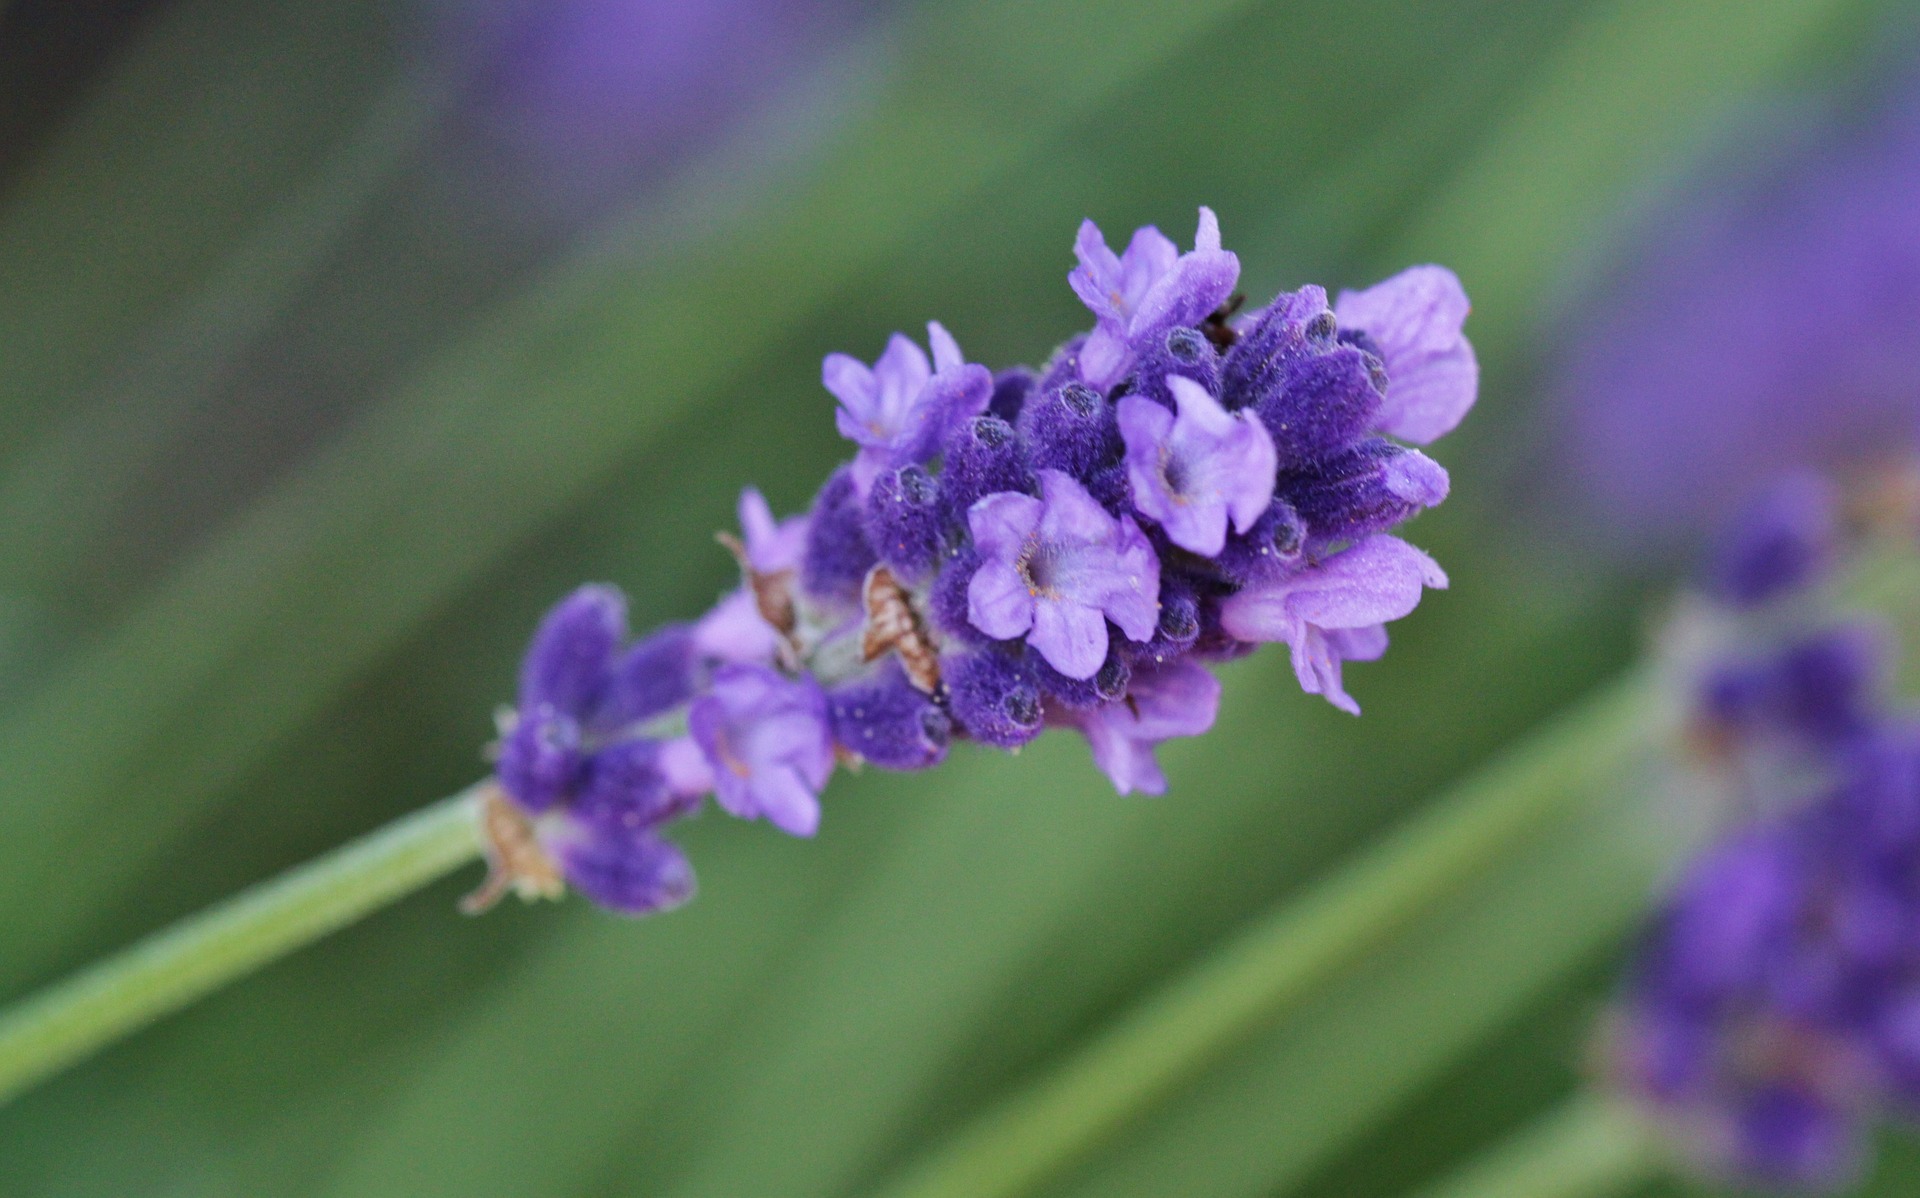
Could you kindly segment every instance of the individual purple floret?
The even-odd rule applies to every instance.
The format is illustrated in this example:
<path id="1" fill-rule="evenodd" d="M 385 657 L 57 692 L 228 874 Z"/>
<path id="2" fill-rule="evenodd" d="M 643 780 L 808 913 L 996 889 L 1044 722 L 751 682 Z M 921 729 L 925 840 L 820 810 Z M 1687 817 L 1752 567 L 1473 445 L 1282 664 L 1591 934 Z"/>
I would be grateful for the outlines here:
<path id="1" fill-rule="evenodd" d="M 993 379 L 984 367 L 966 364 L 957 343 L 937 321 L 928 326 L 933 362 L 909 339 L 896 333 L 872 368 L 845 354 L 829 354 L 823 366 L 823 384 L 841 403 L 835 419 L 841 434 L 862 447 L 852 466 L 852 479 L 862 497 L 880 471 L 928 456 L 952 426 L 985 410 L 993 392 Z"/>
<path id="2" fill-rule="evenodd" d="M 684 628 L 669 629 L 626 651 L 626 606 L 618 590 L 588 585 L 563 601 L 543 620 L 523 664 L 518 705 L 503 720 L 495 774 L 505 801 L 489 819 L 519 829 L 518 838 L 495 839 L 493 894 L 506 887 L 545 889 L 550 870 L 613 909 L 639 914 L 677 904 L 692 894 L 691 876 L 675 848 L 657 834 L 663 824 L 688 812 L 709 785 L 704 769 L 689 763 L 684 739 L 650 735 L 643 722 L 666 703 L 684 702 L 695 681 Z M 504 859 L 516 847 L 519 863 Z"/>
<path id="3" fill-rule="evenodd" d="M 1133 674 L 1125 702 L 1111 703 L 1085 712 L 1059 708 L 1050 715 L 1054 722 L 1078 729 L 1088 741 L 1096 765 L 1107 775 L 1119 793 L 1163 794 L 1168 784 L 1154 756 L 1155 746 L 1166 740 L 1206 733 L 1216 718 L 1221 685 L 1215 676 L 1193 661 L 1179 661 L 1157 669 Z"/>
<path id="4" fill-rule="evenodd" d="M 1444 588 L 1449 580 L 1427 554 L 1395 537 L 1377 535 L 1289 578 L 1240 591 L 1221 604 L 1221 625 L 1230 636 L 1249 642 L 1285 642 L 1290 649 L 1296 674 L 1304 690 L 1325 695 L 1336 707 L 1357 715 L 1360 707 L 1343 688 L 1341 666 L 1344 660 L 1376 660 L 1388 644 L 1383 623 L 1408 615 L 1418 603 L 1424 587 Z"/>
<path id="5" fill-rule="evenodd" d="M 1210 209 L 1202 207 L 1193 252 L 1181 255 L 1174 243 L 1150 225 L 1137 230 L 1124 253 L 1116 257 L 1091 219 L 1082 224 L 1074 248 L 1080 264 L 1068 277 L 1075 292 L 1097 318 L 1097 325 L 1078 353 L 1081 378 L 1102 392 L 1124 378 L 1136 352 L 1176 326 L 1197 326 L 1229 299 L 1239 276 L 1238 257 L 1222 249 L 1217 218 Z"/>
<path id="6" fill-rule="evenodd" d="M 1135 509 L 1157 522 L 1176 546 L 1211 558 L 1224 548 L 1230 518 L 1235 531 L 1246 533 L 1271 503 L 1277 467 L 1272 439 L 1263 425 L 1243 414 L 1228 413 L 1197 381 L 1170 375 L 1164 381 L 1177 407 L 1177 414 L 1149 399 L 1129 395 L 1119 401 L 1117 413 Z"/>
<path id="7" fill-rule="evenodd" d="M 1041 498 L 1003 492 L 979 500 L 968 512 L 969 529 L 983 560 L 970 581 L 968 619 L 979 630 L 996 639 L 1024 638 L 1048 663 L 1071 679 L 1091 678 L 1107 656 L 1109 618 L 1131 640 L 1143 642 L 1152 637 L 1158 614 L 1159 564 L 1152 547 L 1131 517 L 1112 518 L 1074 478 L 1053 469 L 1040 472 Z"/>
<path id="8" fill-rule="evenodd" d="M 624 608 L 611 588 L 589 588 L 556 608 L 529 651 L 517 713 L 503 721 L 498 774 L 507 805 L 488 814 L 499 888 L 552 894 L 563 879 L 604 905 L 627 911 L 667 905 L 692 893 L 692 872 L 657 831 L 711 795 L 722 810 L 807 837 L 820 827 L 822 792 L 837 762 L 911 771 L 939 764 L 957 738 L 1013 750 L 1053 727 L 1077 729 L 1118 791 L 1163 792 L 1156 745 L 1212 726 L 1221 688 L 1204 663 L 1240 657 L 1270 639 L 1289 644 L 1303 688 L 1353 712 L 1340 666 L 1385 652 L 1385 622 L 1405 615 L 1443 576 L 1428 557 L 1385 532 L 1446 497 L 1445 470 L 1394 437 L 1431 438 L 1473 401 L 1457 283 L 1431 267 L 1349 298 L 1361 328 L 1343 328 L 1323 290 L 1309 287 L 1234 319 L 1238 259 L 1221 248 L 1214 214 L 1202 208 L 1195 249 L 1185 254 L 1149 228 L 1115 256 L 1090 222 L 1081 229 L 1071 281 L 1098 324 L 1067 339 L 1040 370 L 969 365 L 943 327 L 929 324 L 932 356 L 898 335 L 871 366 L 836 353 L 822 370 L 854 457 L 831 473 L 802 516 L 778 522 L 758 491 L 742 493 L 738 535 L 722 534 L 741 578 L 705 615 L 626 647 Z"/>
<path id="9" fill-rule="evenodd" d="M 729 664 L 716 671 L 710 691 L 694 702 L 688 716 L 690 731 L 712 770 L 716 801 L 728 812 L 744 819 L 763 818 L 790 835 L 811 836 L 817 830 L 820 814 L 818 796 L 832 770 L 834 759 L 825 695 L 809 676 L 790 679 L 767 667 Z"/>

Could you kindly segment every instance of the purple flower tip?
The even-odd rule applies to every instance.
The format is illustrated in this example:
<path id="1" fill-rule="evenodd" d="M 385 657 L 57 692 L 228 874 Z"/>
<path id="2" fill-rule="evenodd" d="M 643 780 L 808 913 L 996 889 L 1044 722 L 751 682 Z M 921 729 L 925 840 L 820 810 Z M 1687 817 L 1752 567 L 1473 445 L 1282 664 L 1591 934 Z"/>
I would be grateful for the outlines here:
<path id="1" fill-rule="evenodd" d="M 1299 682 L 1306 692 L 1321 694 L 1343 711 L 1359 715 L 1359 706 L 1342 686 L 1341 665 L 1344 660 L 1374 660 L 1386 647 L 1385 622 L 1402 618 L 1416 608 L 1424 587 L 1445 588 L 1447 577 L 1428 555 L 1396 537 L 1377 534 L 1296 575 L 1240 591 L 1224 601 L 1219 612 L 1223 629 L 1242 642 L 1287 642 Z"/>
<path id="2" fill-rule="evenodd" d="M 1104 392 L 1124 377 L 1138 350 L 1177 325 L 1197 325 L 1229 298 L 1240 274 L 1237 256 L 1221 248 L 1217 216 L 1202 206 L 1193 252 L 1180 255 L 1174 243 L 1152 226 L 1138 228 L 1123 255 L 1115 255 L 1092 220 L 1083 221 L 1074 249 L 1080 265 L 1069 274 L 1070 286 L 1097 318 L 1097 326 L 1078 353 L 1080 376 L 1089 385 Z"/>
<path id="3" fill-rule="evenodd" d="M 1078 729 L 1087 740 L 1096 765 L 1109 777 L 1119 794 L 1138 792 L 1155 795 L 1164 794 L 1168 783 L 1155 758 L 1154 747 L 1170 738 L 1201 735 L 1211 727 L 1217 715 L 1221 684 L 1208 670 L 1189 660 L 1178 660 L 1159 668 L 1133 674 L 1124 700 L 1085 710 L 1056 709 L 1049 714 L 1054 722 Z"/>
<path id="4" fill-rule="evenodd" d="M 1008 492 L 989 495 L 972 505 L 967 520 L 982 560 L 968 586 L 968 620 L 983 633 L 998 639 L 1024 638 L 1054 668 L 1073 680 L 1093 677 L 1107 656 L 1109 618 L 1133 641 L 1144 642 L 1152 637 L 1158 618 L 1159 564 L 1154 549 L 1130 516 L 1112 517 L 1073 477 L 1052 469 L 1039 471 L 1042 498 Z"/>
<path id="5" fill-rule="evenodd" d="M 1118 401 L 1118 425 L 1126 447 L 1126 463 L 1136 509 L 1160 523 L 1173 544 L 1210 558 L 1219 554 L 1224 546 L 1230 519 L 1235 531 L 1245 533 L 1268 507 L 1273 495 L 1277 466 L 1274 444 L 1265 426 L 1245 413 L 1229 413 L 1199 384 L 1182 376 L 1167 376 L 1166 384 L 1178 408 L 1177 415 L 1150 400 L 1131 395 Z"/>
<path id="6" fill-rule="evenodd" d="M 1478 364 L 1471 346 L 1461 331 L 1471 306 L 1457 276 L 1443 267 L 1429 265 L 1410 268 L 1364 291 L 1340 293 L 1334 311 L 1340 326 L 1364 331 L 1383 354 L 1389 382 L 1386 399 L 1377 419 L 1377 431 L 1425 446 L 1457 427 L 1477 398 Z"/>
<path id="7" fill-rule="evenodd" d="M 858 495 L 863 498 L 875 477 L 883 470 L 930 458 L 948 432 L 966 419 L 984 412 L 993 394 L 993 377 L 984 367 L 966 364 L 953 337 L 937 322 L 928 324 L 933 361 L 908 338 L 896 333 L 871 368 L 846 354 L 828 354 L 823 364 L 822 383 L 841 403 L 835 419 L 840 433 L 861 447 L 852 469 Z"/>
<path id="8" fill-rule="evenodd" d="M 689 712 L 689 730 L 705 756 L 714 781 L 716 801 L 728 812 L 744 819 L 762 818 L 794 836 L 812 836 L 821 818 L 818 797 L 832 770 L 834 759 L 825 694 L 809 676 L 791 680 L 764 666 L 730 664 L 715 671 L 710 691 L 694 702 Z"/>

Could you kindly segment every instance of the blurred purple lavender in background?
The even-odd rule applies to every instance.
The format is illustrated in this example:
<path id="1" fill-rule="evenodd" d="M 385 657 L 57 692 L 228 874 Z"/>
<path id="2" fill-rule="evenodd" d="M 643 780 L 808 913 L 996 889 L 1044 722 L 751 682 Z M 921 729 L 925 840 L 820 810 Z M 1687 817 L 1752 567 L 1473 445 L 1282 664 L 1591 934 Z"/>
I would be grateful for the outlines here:
<path id="1" fill-rule="evenodd" d="M 1835 489 L 1795 476 L 1753 505 L 1724 537 L 1706 584 L 1725 643 L 1696 672 L 1695 717 L 1699 763 L 1733 802 L 1733 828 L 1686 869 L 1649 932 L 1605 1040 L 1611 1076 L 1704 1171 L 1723 1180 L 1776 1187 L 1831 1189 L 1851 1181 L 1866 1163 L 1869 1131 L 1882 1115 L 1920 1116 L 1920 726 L 1890 708 L 1883 689 L 1890 653 L 1877 629 L 1837 621 L 1822 609 L 1817 592 L 1840 548 L 1839 498 Z"/>
<path id="2" fill-rule="evenodd" d="M 1167 784 L 1153 753 L 1159 742 L 1206 732 L 1217 712 L 1221 686 L 1199 663 L 1242 656 L 1264 641 L 1288 644 L 1302 688 L 1358 715 L 1341 679 L 1343 661 L 1378 659 L 1387 647 L 1386 627 L 1447 579 L 1430 557 L 1386 531 L 1447 496 L 1445 470 L 1382 432 L 1429 441 L 1451 430 L 1475 402 L 1478 370 L 1462 332 L 1467 300 L 1449 271 L 1421 266 L 1340 302 L 1348 327 L 1313 286 L 1233 320 L 1239 260 L 1221 249 L 1215 214 L 1203 207 L 1192 253 L 1147 227 L 1117 256 L 1091 221 L 1081 227 L 1070 283 L 1097 319 L 1095 330 L 1067 341 L 1041 372 L 971 365 L 943 326 L 928 325 L 931 356 L 897 333 L 871 367 L 842 353 L 826 356 L 821 378 L 856 457 L 830 475 L 807 515 L 778 523 L 756 490 L 740 498 L 741 537 L 724 534 L 744 581 L 694 625 L 669 627 L 629 647 L 621 596 L 609 587 L 586 586 L 549 613 L 526 656 L 517 707 L 501 716 L 490 882 L 475 906 L 506 891 L 553 895 L 566 880 L 603 905 L 636 914 L 675 905 L 692 894 L 691 870 L 660 831 L 712 793 L 722 810 L 808 837 L 820 826 L 820 795 L 837 761 L 916 770 L 938 764 L 955 736 L 1013 749 L 1053 726 L 1077 729 L 1118 791 L 1163 792 Z"/>
<path id="3" fill-rule="evenodd" d="M 1832 468 L 1877 458 L 1887 444 L 1902 452 L 1920 432 L 1920 88 L 1920 74 L 1909 69 L 1868 114 L 1849 121 L 1830 116 L 1793 151 L 1741 179 L 1716 178 L 1669 214 L 1600 298 L 1570 328 L 1571 348 L 1558 385 L 1563 443 L 1556 457 L 1571 466 L 1569 482 L 1591 521 L 1633 544 L 1698 537 L 1731 515 L 1731 507 L 1784 470 L 1796 467 Z"/>

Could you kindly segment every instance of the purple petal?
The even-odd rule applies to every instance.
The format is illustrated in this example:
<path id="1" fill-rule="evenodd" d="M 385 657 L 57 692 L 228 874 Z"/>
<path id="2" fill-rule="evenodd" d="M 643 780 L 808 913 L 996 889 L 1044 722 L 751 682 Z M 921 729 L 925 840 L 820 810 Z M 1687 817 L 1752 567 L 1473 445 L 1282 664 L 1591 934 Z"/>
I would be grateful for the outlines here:
<path id="1" fill-rule="evenodd" d="M 716 802 L 728 812 L 742 818 L 763 818 L 794 835 L 812 835 L 819 821 L 817 795 L 832 771 L 833 755 L 825 695 L 810 676 L 790 680 L 765 667 L 735 665 L 716 670 L 710 692 L 694 703 L 689 712 L 689 732 L 705 755 L 714 781 Z"/>
<path id="2" fill-rule="evenodd" d="M 954 338 L 938 321 L 928 323 L 929 344 L 932 351 L 932 363 L 935 373 L 956 369 L 964 365 L 964 358 Z"/>
<path id="3" fill-rule="evenodd" d="M 757 489 L 750 487 L 743 490 L 738 503 L 738 517 L 742 530 L 748 564 L 755 570 L 765 575 L 799 567 L 808 532 L 806 516 L 796 516 L 776 522 L 767 501 Z"/>
<path id="4" fill-rule="evenodd" d="M 627 633 L 626 601 L 618 589 L 607 585 L 582 586 L 551 609 L 538 627 L 521 666 L 518 703 L 524 710 L 544 703 L 583 722 L 588 719 L 606 687 L 614 657 Z"/>
<path id="5" fill-rule="evenodd" d="M 1376 535 L 1295 576 L 1245 589 L 1222 602 L 1221 625 L 1230 636 L 1249 642 L 1284 641 L 1289 645 L 1297 678 L 1306 692 L 1322 694 L 1341 709 L 1358 715 L 1358 704 L 1344 690 L 1341 674 L 1342 650 L 1350 643 L 1370 653 L 1380 646 L 1372 628 L 1412 612 L 1425 587 L 1445 587 L 1446 576 L 1427 555 L 1395 537 Z M 1330 639 L 1330 634 L 1344 630 L 1367 630 L 1362 637 Z"/>
<path id="6" fill-rule="evenodd" d="M 680 849 L 648 827 L 635 828 L 617 822 L 579 821 L 570 817 L 542 830 L 542 843 L 554 855 L 567 882 L 598 905 L 623 914 L 638 915 L 670 910 L 692 899 L 696 889 L 693 869 Z"/>
<path id="7" fill-rule="evenodd" d="M 749 590 L 742 588 L 728 594 L 694 625 L 693 646 L 701 656 L 714 661 L 738 663 L 767 663 L 773 660 L 782 642 L 781 634 L 761 616 L 757 602 Z"/>
<path id="8" fill-rule="evenodd" d="M 1439 266 L 1416 266 L 1361 292 L 1341 292 L 1334 309 L 1340 325 L 1364 330 L 1383 352 L 1389 381 L 1387 396 L 1376 423 L 1377 430 L 1419 444 L 1428 444 L 1455 428 L 1475 403 L 1479 371 L 1475 355 L 1461 331 L 1471 305 L 1454 273 Z"/>
<path id="9" fill-rule="evenodd" d="M 1153 638 L 1159 618 L 1160 563 L 1151 543 L 1133 519 L 1124 515 L 1120 520 L 1115 546 L 1116 565 L 1111 574 L 1110 585 L 1102 601 L 1102 609 L 1130 640 L 1143 643 Z"/>
<path id="10" fill-rule="evenodd" d="M 986 496 L 973 504 L 967 514 L 969 528 L 977 549 L 984 557 L 1010 564 L 1026 550 L 1028 538 L 1038 529 L 1044 508 L 1042 501 L 1031 496 L 1013 492 L 1002 492 Z"/>
<path id="11" fill-rule="evenodd" d="M 1130 683 L 1127 702 L 1115 702 L 1087 712 L 1069 713 L 1062 721 L 1079 729 L 1088 741 L 1096 764 L 1110 779 L 1119 793 L 1163 794 L 1167 784 L 1153 753 L 1155 745 L 1173 737 L 1199 735 L 1211 727 L 1217 715 L 1221 687 L 1215 676 L 1191 661 L 1180 661 L 1165 667 L 1136 674 Z"/>
<path id="12" fill-rule="evenodd" d="M 1034 625 L 1036 604 L 1034 595 L 1015 567 L 1002 561 L 995 560 L 984 563 L 972 576 L 967 589 L 968 622 L 988 636 L 997 639 L 1008 639 L 1025 635 Z"/>
<path id="13" fill-rule="evenodd" d="M 1032 628 L 1027 641 L 1054 669 L 1071 679 L 1087 679 L 1097 673 L 1106 658 L 1108 646 L 1107 621 L 1099 609 L 1074 602 L 1043 597 L 1034 602 Z"/>
<path id="14" fill-rule="evenodd" d="M 1428 508 L 1440 505 L 1450 492 L 1450 479 L 1445 469 L 1436 462 L 1415 450 L 1408 450 L 1389 459 L 1384 471 L 1384 483 L 1388 492 L 1405 502 Z"/>

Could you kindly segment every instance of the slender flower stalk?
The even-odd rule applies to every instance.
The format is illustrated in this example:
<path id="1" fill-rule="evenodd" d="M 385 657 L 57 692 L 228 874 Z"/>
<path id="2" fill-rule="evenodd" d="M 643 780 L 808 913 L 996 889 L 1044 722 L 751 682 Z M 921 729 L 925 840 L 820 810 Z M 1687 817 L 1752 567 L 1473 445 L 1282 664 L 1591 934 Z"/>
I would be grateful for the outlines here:
<path id="1" fill-rule="evenodd" d="M 131 1033 L 260 968 L 415 891 L 480 856 L 480 806 L 495 788 L 484 782 L 397 821 L 312 862 L 236 895 L 0 1012 L 0 1103 Z"/>

